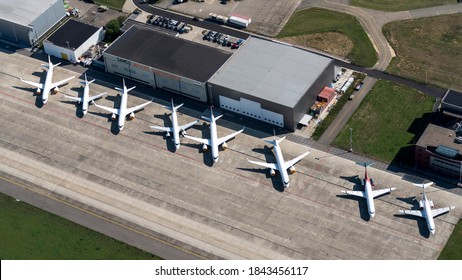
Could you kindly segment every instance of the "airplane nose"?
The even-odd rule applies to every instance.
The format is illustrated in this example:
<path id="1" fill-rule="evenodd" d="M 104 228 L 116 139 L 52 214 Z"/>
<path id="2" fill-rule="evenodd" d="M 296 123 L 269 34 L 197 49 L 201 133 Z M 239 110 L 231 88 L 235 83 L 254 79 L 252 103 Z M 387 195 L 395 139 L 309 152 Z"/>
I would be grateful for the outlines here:
<path id="1" fill-rule="evenodd" d="M 431 229 L 430 232 L 430 233 L 434 235 L 436 230 L 435 229 Z"/>
<path id="2" fill-rule="evenodd" d="M 375 213 L 369 213 L 371 218 L 373 218 L 375 215 Z"/>
<path id="3" fill-rule="evenodd" d="M 177 151 L 180 147 L 180 144 L 179 143 L 175 143 L 175 147 Z"/>
<path id="4" fill-rule="evenodd" d="M 47 99 L 43 99 L 42 101 L 43 105 L 47 104 Z"/>
<path id="5" fill-rule="evenodd" d="M 213 160 L 215 163 L 218 162 L 218 157 L 213 157 Z"/>
<path id="6" fill-rule="evenodd" d="M 289 187 L 289 182 L 284 182 L 284 187 L 287 188 Z"/>
<path id="7" fill-rule="evenodd" d="M 86 115 L 87 111 L 88 110 L 83 110 L 83 115 Z"/>
<path id="8" fill-rule="evenodd" d="M 121 131 L 122 131 L 124 127 L 123 124 L 122 126 L 118 126 L 120 132 Z"/>

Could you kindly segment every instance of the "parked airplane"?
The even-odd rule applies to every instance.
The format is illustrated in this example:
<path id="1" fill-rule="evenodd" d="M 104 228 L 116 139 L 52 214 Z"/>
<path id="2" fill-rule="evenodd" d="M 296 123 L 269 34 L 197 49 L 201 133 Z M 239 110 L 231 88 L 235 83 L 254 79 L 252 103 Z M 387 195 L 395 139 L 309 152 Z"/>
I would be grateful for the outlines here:
<path id="1" fill-rule="evenodd" d="M 48 56 L 48 64 L 42 64 L 42 66 L 46 68 L 47 72 L 44 84 L 28 81 L 24 80 L 21 78 L 19 79 L 23 82 L 33 86 L 37 88 L 36 93 L 38 95 L 42 93 L 42 102 L 44 106 L 47 103 L 50 91 L 53 90 L 53 94 L 55 94 L 59 92 L 59 87 L 75 77 L 76 76 L 73 76 L 55 83 L 52 82 L 53 72 L 53 68 L 61 64 L 60 62 L 56 64 L 53 65 L 51 61 L 50 56 Z"/>
<path id="2" fill-rule="evenodd" d="M 114 108 L 110 108 L 105 106 L 97 105 L 93 100 L 92 103 L 96 106 L 112 113 L 111 118 L 113 120 L 115 120 L 117 115 L 119 116 L 118 120 L 118 124 L 119 132 L 123 130 L 125 122 L 125 118 L 128 114 L 131 121 L 136 117 L 134 112 L 141 109 L 152 102 L 152 100 L 137 106 L 131 108 L 127 108 L 128 92 L 134 89 L 137 86 L 127 89 L 125 84 L 125 80 L 123 78 L 123 89 L 116 87 L 115 89 L 122 93 L 120 105 L 118 109 Z"/>
<path id="3" fill-rule="evenodd" d="M 245 126 L 244 128 L 225 137 L 217 138 L 217 132 L 216 121 L 224 115 L 217 116 L 216 118 L 213 114 L 212 108 L 209 109 L 211 113 L 210 118 L 202 116 L 202 118 L 210 122 L 210 139 L 203 139 L 194 137 L 187 135 L 183 135 L 185 137 L 203 144 L 203 150 L 205 153 L 208 149 L 207 145 L 211 147 L 213 160 L 214 162 L 218 162 L 218 147 L 220 144 L 225 151 L 227 147 L 226 141 L 234 137 L 245 129 Z"/>
<path id="4" fill-rule="evenodd" d="M 276 173 L 275 170 L 279 170 L 284 187 L 289 187 L 289 178 L 287 168 L 291 174 L 296 172 L 294 165 L 297 163 L 307 155 L 309 154 L 309 151 L 289 161 L 284 161 L 284 160 L 279 143 L 283 141 L 287 137 L 280 138 L 282 139 L 277 140 L 275 134 L 273 140 L 263 140 L 266 142 L 273 145 L 273 150 L 276 159 L 276 163 L 259 162 L 248 160 L 251 163 L 259 165 L 270 169 L 270 175 L 275 177 Z"/>
<path id="5" fill-rule="evenodd" d="M 78 101 L 79 105 L 81 102 L 82 106 L 82 109 L 83 115 L 86 115 L 88 108 L 89 103 L 96 99 L 100 98 L 106 94 L 108 93 L 106 92 L 94 96 L 90 96 L 89 94 L 90 88 L 89 90 L 89 85 L 95 81 L 94 79 L 90 81 L 87 80 L 87 77 L 85 73 L 85 82 L 81 82 L 84 86 L 84 91 L 82 97 L 75 97 L 64 94 L 65 98 L 72 99 L 70 100 Z"/>
<path id="6" fill-rule="evenodd" d="M 431 234 L 435 234 L 435 230 L 436 230 L 434 221 L 434 217 L 447 213 L 451 210 L 455 209 L 455 206 L 445 207 L 444 208 L 432 209 L 434 205 L 432 201 L 428 199 L 425 193 L 425 189 L 429 186 L 433 184 L 433 182 L 423 184 L 414 184 L 414 185 L 422 188 L 423 190 L 422 200 L 419 201 L 419 205 L 421 210 L 399 210 L 400 213 L 407 215 L 411 215 L 419 217 L 426 218 L 427 226 Z"/>
<path id="7" fill-rule="evenodd" d="M 363 163 L 356 163 L 365 167 L 365 178 L 361 182 L 365 189 L 364 191 L 341 191 L 344 193 L 366 199 L 368 208 L 368 212 L 371 217 L 375 216 L 374 198 L 391 192 L 397 188 L 389 188 L 377 190 L 372 190 L 372 186 L 374 186 L 374 182 L 372 178 L 369 178 L 367 171 L 367 167 L 373 164 L 372 162 L 368 163 L 367 162 Z"/>
<path id="8" fill-rule="evenodd" d="M 158 130 L 166 132 L 166 136 L 169 137 L 173 135 L 172 139 L 174 142 L 175 148 L 177 151 L 180 147 L 180 132 L 181 132 L 183 136 L 186 132 L 184 131 L 189 128 L 198 122 L 200 120 L 196 120 L 192 122 L 185 125 L 181 126 L 178 125 L 178 120 L 176 112 L 183 104 L 181 104 L 175 107 L 173 101 L 173 99 L 171 99 L 171 107 L 167 106 L 164 107 L 172 111 L 171 116 L 172 125 L 171 127 L 167 127 L 151 126 L 152 129 Z"/>

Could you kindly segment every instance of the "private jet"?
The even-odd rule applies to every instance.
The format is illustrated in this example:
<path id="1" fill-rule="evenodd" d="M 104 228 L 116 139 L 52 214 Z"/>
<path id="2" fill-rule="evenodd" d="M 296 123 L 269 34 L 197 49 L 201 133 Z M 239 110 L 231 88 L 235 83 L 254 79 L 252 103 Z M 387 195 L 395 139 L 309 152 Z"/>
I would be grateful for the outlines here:
<path id="1" fill-rule="evenodd" d="M 84 91 L 82 97 L 78 97 L 70 96 L 65 94 L 64 97 L 68 99 L 76 101 L 80 104 L 82 104 L 82 109 L 83 115 L 87 115 L 86 114 L 88 110 L 89 103 L 107 94 L 107 92 L 101 93 L 97 95 L 93 96 L 89 95 L 90 88 L 89 90 L 89 85 L 95 81 L 94 79 L 90 81 L 87 80 L 87 77 L 85 73 L 85 82 L 81 82 L 82 85 L 84 85 Z"/>
<path id="2" fill-rule="evenodd" d="M 200 120 L 196 120 L 185 125 L 181 126 L 178 125 L 177 110 L 184 104 L 181 104 L 175 107 L 173 101 L 173 99 L 171 99 L 171 107 L 167 106 L 163 106 L 166 108 L 170 110 L 171 110 L 171 119 L 172 125 L 171 127 L 149 126 L 153 129 L 162 131 L 166 132 L 166 137 L 170 137 L 172 134 L 172 139 L 174 143 L 176 151 L 180 148 L 180 133 L 185 136 L 186 132 L 185 130 L 189 128 L 198 122 Z"/>
<path id="3" fill-rule="evenodd" d="M 373 164 L 373 162 L 368 162 L 360 163 L 356 163 L 365 167 L 365 178 L 361 182 L 365 190 L 363 191 L 341 191 L 349 195 L 365 198 L 367 202 L 368 212 L 371 218 L 375 216 L 375 211 L 374 198 L 391 192 L 397 188 L 389 188 L 377 190 L 372 190 L 372 186 L 374 186 L 374 180 L 368 176 L 367 167 Z"/>
<path id="4" fill-rule="evenodd" d="M 217 132 L 216 121 L 224 115 L 217 116 L 216 118 L 213 114 L 212 108 L 210 108 L 210 118 L 208 117 L 202 116 L 202 118 L 210 123 L 210 139 L 203 139 L 194 137 L 187 135 L 183 135 L 185 137 L 203 144 L 202 148 L 205 153 L 208 149 L 208 146 L 211 146 L 213 162 L 217 163 L 218 159 L 218 148 L 220 144 L 224 151 L 227 147 L 226 141 L 234 137 L 243 131 L 245 127 L 240 130 L 229 135 L 221 138 L 217 138 Z"/>
<path id="5" fill-rule="evenodd" d="M 260 162 L 253 161 L 246 159 L 251 163 L 262 166 L 268 168 L 271 176 L 276 176 L 276 169 L 280 173 L 283 184 L 285 188 L 289 188 L 289 176 L 287 170 L 287 168 L 292 175 L 296 172 L 294 165 L 310 153 L 309 151 L 308 151 L 301 155 L 289 161 L 284 161 L 280 146 L 279 144 L 286 138 L 285 136 L 280 139 L 276 139 L 275 132 L 273 140 L 263 140 L 266 142 L 273 145 L 273 152 L 276 159 L 276 163 L 272 163 Z"/>
<path id="6" fill-rule="evenodd" d="M 116 119 L 116 115 L 119 116 L 118 121 L 118 127 L 119 131 L 122 131 L 124 127 L 125 121 L 126 116 L 129 115 L 129 119 L 132 120 L 136 117 L 134 112 L 139 110 L 146 106 L 152 102 L 152 100 L 137 106 L 131 108 L 127 108 L 128 92 L 134 89 L 137 86 L 127 89 L 125 84 L 125 80 L 123 79 L 123 89 L 116 87 L 115 89 L 122 93 L 121 100 L 119 108 L 111 108 L 96 104 L 93 100 L 92 102 L 95 106 L 104 110 L 108 111 L 112 114 L 110 119 L 114 121 Z"/>
<path id="7" fill-rule="evenodd" d="M 433 184 L 433 181 L 425 184 L 413 184 L 423 189 L 422 200 L 419 201 L 419 205 L 421 210 L 399 210 L 399 212 L 405 215 L 411 215 L 427 219 L 426 220 L 428 229 L 431 234 L 435 234 L 436 228 L 435 229 L 434 217 L 444 214 L 456 208 L 455 206 L 445 207 L 444 208 L 432 209 L 434 205 L 432 201 L 428 199 L 425 193 L 425 189 Z"/>
<path id="8" fill-rule="evenodd" d="M 33 86 L 37 88 L 36 93 L 37 95 L 42 94 L 42 102 L 44 106 L 47 103 L 49 96 L 51 90 L 53 95 L 59 92 L 59 87 L 75 77 L 75 76 L 70 77 L 60 81 L 54 83 L 52 82 L 53 72 L 54 67 L 55 67 L 61 64 L 60 62 L 56 64 L 52 64 L 50 57 L 49 55 L 48 57 L 48 64 L 42 64 L 42 65 L 46 70 L 47 72 L 44 84 L 28 81 L 24 80 L 21 78 L 19 79 L 23 82 Z"/>

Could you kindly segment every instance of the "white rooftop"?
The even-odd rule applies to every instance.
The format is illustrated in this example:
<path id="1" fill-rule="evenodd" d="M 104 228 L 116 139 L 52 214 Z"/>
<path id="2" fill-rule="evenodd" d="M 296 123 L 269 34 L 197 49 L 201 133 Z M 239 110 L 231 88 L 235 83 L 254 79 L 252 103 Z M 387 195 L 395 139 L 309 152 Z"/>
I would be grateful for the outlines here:
<path id="1" fill-rule="evenodd" d="M 300 99 L 327 67 L 331 63 L 332 59 L 328 58 L 303 50 L 287 45 L 253 37 L 250 37 L 241 47 L 209 81 L 210 83 L 233 89 L 255 97 L 269 100 L 287 107 L 294 107 Z"/>
<path id="2" fill-rule="evenodd" d="M 15 23 L 20 25 L 27 26 L 43 13 L 51 6 L 58 1 L 63 1 L 61 0 L 23 0 L 19 1 L 9 0 L 0 0 L 0 19 Z"/>

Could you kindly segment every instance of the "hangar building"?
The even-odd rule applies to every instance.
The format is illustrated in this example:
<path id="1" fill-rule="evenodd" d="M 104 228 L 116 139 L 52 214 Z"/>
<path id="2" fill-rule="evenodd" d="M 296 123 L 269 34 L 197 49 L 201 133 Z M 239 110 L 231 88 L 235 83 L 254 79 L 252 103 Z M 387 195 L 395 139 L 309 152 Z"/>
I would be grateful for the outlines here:
<path id="1" fill-rule="evenodd" d="M 35 44 L 41 36 L 51 28 L 60 20 L 65 16 L 65 12 L 63 0 L 24 0 L 20 1 L 4 0 L 0 0 L 0 39 L 6 40 L 24 46 L 31 46 Z"/>
<path id="2" fill-rule="evenodd" d="M 208 41 L 201 41 L 188 40 L 170 31 L 159 30 L 134 24 L 103 53 L 106 71 L 128 77 L 155 87 L 165 89 L 205 102 L 211 103 L 218 107 L 278 126 L 294 130 L 312 105 L 323 88 L 331 84 L 335 74 L 334 63 L 332 59 L 281 43 L 254 37 L 247 38 L 239 49 L 233 51 L 210 46 Z"/>
<path id="3" fill-rule="evenodd" d="M 209 80 L 209 90 L 213 100 L 213 104 L 222 108 L 282 127 L 292 130 L 296 128 L 298 123 L 307 112 L 324 86 L 330 85 L 334 76 L 334 60 L 284 44 L 257 38 L 251 36 L 222 68 Z"/>
<path id="4" fill-rule="evenodd" d="M 117 74 L 160 88 L 172 91 L 203 102 L 208 102 L 206 82 L 225 62 L 232 54 L 200 43 L 176 37 L 170 33 L 156 30 L 137 25 L 133 25 L 103 52 L 104 59 L 107 72 Z"/>
<path id="5" fill-rule="evenodd" d="M 104 37 L 103 27 L 98 27 L 74 20 L 69 20 L 43 42 L 45 53 L 53 56 L 59 58 L 73 62 L 78 62 L 78 60 L 91 46 L 96 44 L 101 41 Z"/>

